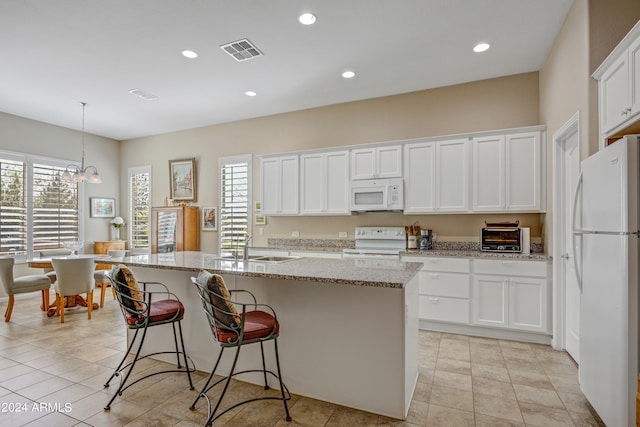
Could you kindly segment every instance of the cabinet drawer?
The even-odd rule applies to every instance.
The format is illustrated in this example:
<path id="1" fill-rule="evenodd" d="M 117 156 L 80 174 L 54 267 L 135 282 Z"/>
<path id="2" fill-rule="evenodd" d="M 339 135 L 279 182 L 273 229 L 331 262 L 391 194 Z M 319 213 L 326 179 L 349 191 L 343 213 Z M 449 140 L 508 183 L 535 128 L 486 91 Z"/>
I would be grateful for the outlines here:
<path id="1" fill-rule="evenodd" d="M 529 276 L 546 277 L 547 273 L 547 263 L 543 261 L 528 261 L 506 260 L 474 260 L 474 273 L 485 274 L 511 275 L 522 276 Z"/>
<path id="2" fill-rule="evenodd" d="M 321 252 L 299 251 L 289 251 L 289 256 L 303 257 L 312 258 L 323 258 L 342 259 L 342 252 Z"/>
<path id="3" fill-rule="evenodd" d="M 469 324 L 469 300 L 434 296 L 419 296 L 419 305 L 420 319 L 449 322 Z"/>
<path id="4" fill-rule="evenodd" d="M 424 263 L 422 270 L 434 271 L 455 272 L 468 273 L 470 270 L 470 260 L 461 258 L 420 257 L 419 259 Z"/>
<path id="5" fill-rule="evenodd" d="M 420 271 L 420 286 L 419 293 L 425 295 L 465 298 L 469 298 L 470 280 L 469 275 L 465 273 L 453 273 L 425 271 Z"/>

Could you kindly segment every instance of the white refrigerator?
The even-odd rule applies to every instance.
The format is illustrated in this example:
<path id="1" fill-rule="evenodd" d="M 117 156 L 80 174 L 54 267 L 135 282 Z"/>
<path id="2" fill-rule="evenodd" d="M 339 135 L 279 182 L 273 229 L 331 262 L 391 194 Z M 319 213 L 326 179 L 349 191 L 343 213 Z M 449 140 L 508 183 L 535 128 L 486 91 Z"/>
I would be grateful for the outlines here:
<path id="1" fill-rule="evenodd" d="M 574 204 L 574 258 L 577 263 L 578 281 L 581 287 L 580 318 L 580 352 L 579 379 L 581 390 L 608 427 L 635 426 L 635 399 L 639 369 L 639 327 L 638 318 L 639 298 L 638 287 L 639 241 L 638 234 L 639 148 L 640 140 L 638 135 L 629 135 L 584 160 L 581 165 L 581 175 Z"/>

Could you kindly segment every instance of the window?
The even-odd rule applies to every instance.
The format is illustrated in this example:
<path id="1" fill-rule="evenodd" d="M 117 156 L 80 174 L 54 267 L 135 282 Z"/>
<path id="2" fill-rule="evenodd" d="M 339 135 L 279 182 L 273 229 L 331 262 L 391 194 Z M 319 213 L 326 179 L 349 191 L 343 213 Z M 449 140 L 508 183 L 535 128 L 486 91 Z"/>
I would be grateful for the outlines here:
<path id="1" fill-rule="evenodd" d="M 236 254 L 242 252 L 248 241 L 251 225 L 250 216 L 251 186 L 251 155 L 220 158 L 219 163 L 220 196 L 219 211 L 219 247 L 221 252 Z"/>
<path id="2" fill-rule="evenodd" d="M 40 250 L 63 247 L 65 241 L 82 240 L 81 231 L 81 216 L 78 202 L 81 198 L 82 187 L 76 183 L 64 181 L 60 178 L 68 162 L 61 160 L 45 158 L 14 153 L 0 152 L 0 255 L 14 256 L 18 259 L 25 259 Z"/>
<path id="3" fill-rule="evenodd" d="M 150 238 L 151 184 L 151 166 L 141 166 L 128 169 L 129 182 L 128 197 L 130 210 L 129 213 L 129 246 L 132 251 L 145 252 L 150 252 Z"/>

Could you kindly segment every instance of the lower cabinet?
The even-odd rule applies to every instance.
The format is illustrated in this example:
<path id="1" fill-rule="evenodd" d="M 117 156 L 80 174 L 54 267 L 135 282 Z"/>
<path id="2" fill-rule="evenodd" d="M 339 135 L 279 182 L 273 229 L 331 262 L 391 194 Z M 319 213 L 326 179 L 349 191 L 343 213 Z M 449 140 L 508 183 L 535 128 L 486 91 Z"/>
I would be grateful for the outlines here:
<path id="1" fill-rule="evenodd" d="M 469 280 L 470 260 L 459 258 L 438 258 L 426 257 L 420 259 L 424 264 L 419 274 L 419 318 L 427 320 L 468 324 L 470 319 L 470 284 Z M 412 261 L 409 257 L 406 261 Z"/>
<path id="2" fill-rule="evenodd" d="M 549 284 L 547 277 L 547 262 L 500 260 L 474 260 L 473 291 L 474 298 L 473 309 L 473 324 L 487 326 L 545 333 L 549 332 L 548 308 Z"/>
<path id="3" fill-rule="evenodd" d="M 514 337 L 514 333 L 550 334 L 550 296 L 549 265 L 546 261 L 524 260 L 505 260 L 444 257 L 424 257 L 404 256 L 403 261 L 415 261 L 424 263 L 419 275 L 419 316 L 424 328 L 429 329 L 492 336 L 502 332 L 510 333 L 509 337 Z"/>

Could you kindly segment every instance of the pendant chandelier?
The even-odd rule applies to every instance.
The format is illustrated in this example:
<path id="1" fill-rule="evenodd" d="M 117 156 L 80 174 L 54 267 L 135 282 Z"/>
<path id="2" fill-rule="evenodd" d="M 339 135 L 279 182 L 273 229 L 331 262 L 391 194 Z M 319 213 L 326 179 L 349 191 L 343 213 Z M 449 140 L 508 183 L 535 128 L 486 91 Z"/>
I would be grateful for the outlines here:
<path id="1" fill-rule="evenodd" d="M 87 104 L 81 101 L 82 109 L 82 153 L 81 166 L 71 165 L 66 166 L 66 169 L 62 176 L 62 179 L 67 181 L 78 182 L 101 183 L 102 181 L 95 166 L 85 166 L 85 108 Z"/>

